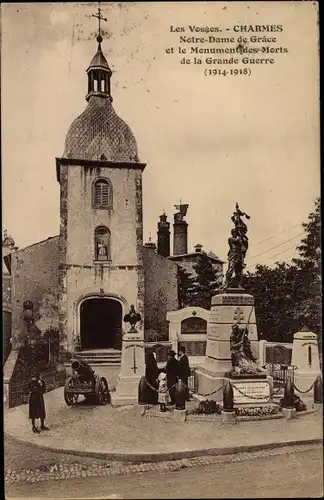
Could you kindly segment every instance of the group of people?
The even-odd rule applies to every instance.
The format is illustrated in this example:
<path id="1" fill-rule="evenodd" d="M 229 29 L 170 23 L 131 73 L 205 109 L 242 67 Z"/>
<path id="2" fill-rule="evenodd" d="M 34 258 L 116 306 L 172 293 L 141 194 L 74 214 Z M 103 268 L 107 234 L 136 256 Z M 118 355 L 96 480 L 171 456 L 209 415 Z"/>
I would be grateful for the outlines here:
<path id="1" fill-rule="evenodd" d="M 166 405 L 168 404 L 175 405 L 175 397 L 176 385 L 179 379 L 186 385 L 187 401 L 190 400 L 189 395 L 188 380 L 190 376 L 190 367 L 188 357 L 186 353 L 185 347 L 180 347 L 177 358 L 175 351 L 171 350 L 168 354 L 168 359 L 165 368 L 161 369 L 158 367 L 155 353 L 152 352 L 147 355 L 146 362 L 145 378 L 148 384 L 147 399 L 146 403 L 155 404 L 160 403 L 160 411 L 166 411 Z"/>

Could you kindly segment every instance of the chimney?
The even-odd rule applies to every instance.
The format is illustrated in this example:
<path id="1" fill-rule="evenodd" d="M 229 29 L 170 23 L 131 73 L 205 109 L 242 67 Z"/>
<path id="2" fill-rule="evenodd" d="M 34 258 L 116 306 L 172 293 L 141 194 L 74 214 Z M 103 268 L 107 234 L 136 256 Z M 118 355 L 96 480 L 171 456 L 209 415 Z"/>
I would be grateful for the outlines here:
<path id="1" fill-rule="evenodd" d="M 173 226 L 174 230 L 173 247 L 173 255 L 182 255 L 188 253 L 188 223 L 182 218 L 186 215 L 189 204 L 183 205 L 180 202 L 180 205 L 175 205 L 175 208 L 180 211 L 174 214 L 174 222 Z"/>
<path id="2" fill-rule="evenodd" d="M 198 244 L 194 246 L 195 252 L 196 253 L 202 253 L 202 251 L 203 245 L 199 244 Z"/>
<path id="3" fill-rule="evenodd" d="M 150 249 L 154 251 L 156 251 L 156 245 L 155 243 L 151 241 L 151 237 L 149 237 L 149 241 L 143 245 L 145 246 L 143 247 Z"/>
<path id="4" fill-rule="evenodd" d="M 167 216 L 164 212 L 160 217 L 160 222 L 158 222 L 158 230 L 157 235 L 158 239 L 157 246 L 157 253 L 162 256 L 165 257 L 169 257 L 170 255 L 170 224 L 167 220 Z"/>

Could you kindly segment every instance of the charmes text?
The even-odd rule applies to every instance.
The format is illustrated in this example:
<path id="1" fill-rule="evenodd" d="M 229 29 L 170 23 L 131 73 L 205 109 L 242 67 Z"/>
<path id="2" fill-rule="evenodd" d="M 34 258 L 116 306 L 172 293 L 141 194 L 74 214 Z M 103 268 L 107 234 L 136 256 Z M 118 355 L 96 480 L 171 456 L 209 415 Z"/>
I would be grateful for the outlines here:
<path id="1" fill-rule="evenodd" d="M 232 31 L 238 33 L 246 32 L 244 33 L 253 32 L 261 33 L 268 32 L 282 32 L 284 28 L 282 25 L 235 25 L 230 29 L 226 29 L 226 31 Z M 223 31 L 220 27 L 216 26 L 206 26 L 188 25 L 187 27 L 183 26 L 176 26 L 170 25 L 170 31 L 173 32 L 183 33 L 187 31 L 194 33 L 219 33 Z"/>

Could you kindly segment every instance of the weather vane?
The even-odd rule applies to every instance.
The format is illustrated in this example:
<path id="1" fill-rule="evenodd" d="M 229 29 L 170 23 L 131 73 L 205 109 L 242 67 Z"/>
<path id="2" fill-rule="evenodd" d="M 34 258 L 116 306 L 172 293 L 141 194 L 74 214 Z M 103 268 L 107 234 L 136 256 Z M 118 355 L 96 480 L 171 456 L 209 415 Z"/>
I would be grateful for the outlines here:
<path id="1" fill-rule="evenodd" d="M 100 1 L 99 3 L 98 1 L 98 13 L 96 14 L 92 14 L 92 17 L 96 17 L 94 18 L 98 19 L 99 25 L 98 30 L 98 34 L 99 32 L 97 39 L 98 43 L 100 43 L 102 42 L 101 29 L 101 21 L 106 21 L 107 23 L 107 19 L 101 15 Z"/>

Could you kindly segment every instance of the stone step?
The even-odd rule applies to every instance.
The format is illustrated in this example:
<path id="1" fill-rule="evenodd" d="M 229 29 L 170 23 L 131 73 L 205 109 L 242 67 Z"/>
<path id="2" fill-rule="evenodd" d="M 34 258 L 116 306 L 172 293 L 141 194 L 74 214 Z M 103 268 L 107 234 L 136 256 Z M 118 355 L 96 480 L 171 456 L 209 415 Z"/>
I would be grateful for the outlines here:
<path id="1" fill-rule="evenodd" d="M 83 360 L 91 365 L 98 366 L 119 366 L 121 363 L 121 351 L 116 349 L 90 349 L 88 350 L 84 350 L 73 353 L 79 359 Z"/>
<path id="2" fill-rule="evenodd" d="M 111 366 L 115 365 L 117 366 L 121 364 L 121 359 L 117 360 L 113 360 L 107 359 L 97 360 L 87 359 L 85 360 L 90 366 L 95 365 L 107 365 Z"/>
<path id="3" fill-rule="evenodd" d="M 88 356 L 108 356 L 106 355 L 113 356 L 120 356 L 121 354 L 121 350 L 115 349 L 97 349 L 93 350 L 82 350 L 76 353 L 74 353 L 81 357 Z"/>

